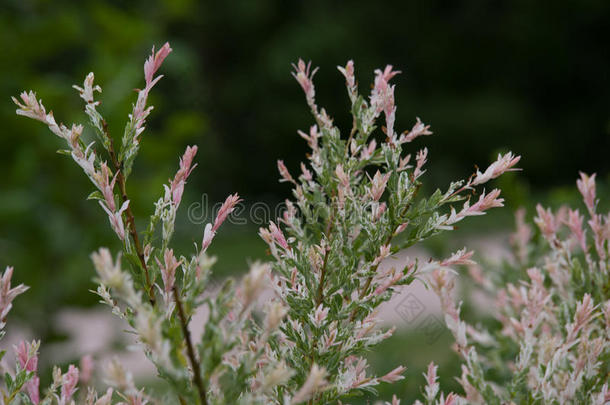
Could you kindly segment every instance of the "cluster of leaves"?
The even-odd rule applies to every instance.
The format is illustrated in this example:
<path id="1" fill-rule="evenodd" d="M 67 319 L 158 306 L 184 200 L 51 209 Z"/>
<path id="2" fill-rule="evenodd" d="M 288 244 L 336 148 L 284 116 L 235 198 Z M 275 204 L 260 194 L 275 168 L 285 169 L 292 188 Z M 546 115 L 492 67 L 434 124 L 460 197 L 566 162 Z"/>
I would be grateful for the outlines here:
<path id="1" fill-rule="evenodd" d="M 33 92 L 21 93 L 21 100 L 13 99 L 19 108 L 17 113 L 45 123 L 54 134 L 66 141 L 68 149 L 59 151 L 72 157 L 97 188 L 88 198 L 97 201 L 107 214 L 111 227 L 122 243 L 128 271 L 124 270 L 120 254 L 115 260 L 108 249 L 103 248 L 92 255 L 99 282 L 97 293 L 108 306 L 131 327 L 148 358 L 156 365 L 159 375 L 168 381 L 182 403 L 235 403 L 236 397 L 250 404 L 262 395 L 252 388 L 247 395 L 246 384 L 263 362 L 260 349 L 252 351 L 252 347 L 263 347 L 274 331 L 256 334 L 260 328 L 251 317 L 252 304 L 262 287 L 267 268 L 256 263 L 240 290 L 233 288 L 230 280 L 213 294 L 203 292 L 214 287 L 209 278 L 214 259 L 205 254 L 218 229 L 240 200 L 237 195 L 229 196 L 218 212 L 214 223 L 206 226 L 201 245 L 194 254 L 177 258 L 170 246 L 177 210 L 180 204 L 186 181 L 192 170 L 197 147 L 188 147 L 180 161 L 180 168 L 169 184 L 164 186 L 164 193 L 155 204 L 155 209 L 143 238 L 138 233 L 128 197 L 126 184 L 139 146 L 146 119 L 152 109 L 147 103 L 148 93 L 162 77 L 154 75 L 172 49 L 166 43 L 158 52 L 153 51 L 144 65 L 145 87 L 139 91 L 118 150 L 106 122 L 97 110 L 100 103 L 93 97 L 102 87 L 95 85 L 93 73 L 87 76 L 82 87 L 75 86 L 85 103 L 85 110 L 98 141 L 87 143 L 82 138 L 83 126 L 74 124 L 69 128 L 56 122 L 52 112 L 48 112 Z M 131 404 L 149 401 L 143 391 L 136 389 L 126 372 L 115 372 L 121 367 L 117 364 L 110 368 L 121 378 L 109 378 L 115 397 L 119 396 Z M 188 326 L 195 310 L 205 304 L 209 312 L 204 334 L 199 343 L 193 340 Z M 112 403 L 113 393 L 98 398 L 94 392 L 89 398 L 97 404 Z M 232 367 L 227 358 L 230 351 L 239 354 L 239 367 Z M 29 395 L 29 402 L 39 403 L 37 386 Z M 109 164 L 96 149 L 97 144 L 107 153 Z M 211 393 L 210 381 L 215 381 L 217 396 Z M 62 401 L 71 400 L 67 395 Z M 274 316 L 283 316 L 276 311 Z"/>
<path id="2" fill-rule="evenodd" d="M 501 155 L 488 168 L 423 198 L 419 193 L 428 151 L 424 148 L 417 152 L 411 165 L 411 155 L 403 153 L 404 145 L 432 132 L 419 119 L 410 131 L 395 132 L 394 86 L 389 81 L 398 73 L 390 66 L 377 71 L 369 99 L 359 95 L 352 61 L 339 69 L 345 77 L 352 108 L 353 128 L 345 139 L 324 109 L 317 108 L 311 66 L 300 60 L 294 72 L 316 121 L 308 133 L 301 133 L 311 148 L 308 165 L 303 164 L 297 182 L 282 162 L 278 162 L 281 180 L 294 184 L 295 202 L 287 201 L 282 218 L 259 231 L 273 255 L 272 263 L 254 263 L 236 288 L 230 279 L 217 289 L 209 279 L 214 259 L 205 254 L 221 225 L 241 200 L 230 194 L 218 211 L 214 222 L 205 226 L 201 242 L 190 255 L 175 255 L 171 243 L 176 216 L 198 147 L 188 147 L 181 159 L 179 170 L 165 187 L 145 232 L 139 234 L 126 187 L 151 107 L 147 105 L 148 94 L 162 76 L 154 76 L 172 49 L 166 44 L 148 58 L 144 65 L 145 87 L 139 91 L 118 149 L 94 97 L 101 89 L 91 72 L 78 90 L 98 142 L 83 140 L 83 126 L 58 124 L 33 92 L 22 92 L 17 113 L 42 122 L 68 145 L 64 152 L 78 164 L 97 189 L 89 197 L 101 205 L 124 249 L 116 258 L 105 247 L 92 254 L 99 285 L 96 293 L 133 331 L 141 347 L 182 404 L 326 403 L 401 379 L 402 365 L 380 377 L 368 375 L 364 353 L 393 333 L 380 327 L 375 310 L 402 286 L 438 268 L 445 269 L 471 263 L 472 252 L 462 249 L 445 260 L 409 261 L 403 266 L 383 268 L 382 262 L 400 250 L 453 227 L 466 217 L 484 214 L 490 208 L 502 206 L 499 189 L 471 198 L 477 187 L 513 169 L 519 158 L 511 154 Z M 15 376 L 5 379 L 15 393 L 27 384 L 27 396 L 19 394 L 24 403 L 56 403 L 63 405 L 73 402 L 80 369 L 73 366 L 64 374 L 56 370 L 53 384 L 41 402 L 36 371 L 38 343 L 34 342 L 17 349 L 22 355 Z M 109 389 L 100 397 L 92 387 L 82 401 L 99 405 L 115 403 L 141 404 L 152 401 L 116 361 L 107 367 Z M 198 307 L 208 312 L 203 335 L 195 341 L 188 326 Z M 256 301 L 270 281 L 275 296 L 264 306 L 263 317 L 255 316 Z M 377 119 L 384 114 L 383 139 L 376 140 Z M 24 364 L 31 369 L 20 377 Z M 61 395 L 53 394 L 61 386 Z"/>
<path id="3" fill-rule="evenodd" d="M 392 334 L 393 330 L 380 330 L 376 316 L 378 306 L 390 299 L 400 286 L 409 284 L 432 269 L 469 263 L 471 253 L 464 249 L 443 261 L 431 260 L 423 265 L 412 260 L 401 266 L 380 266 L 381 262 L 395 253 L 448 229 L 467 216 L 483 214 L 486 209 L 502 205 L 498 190 L 481 194 L 473 205 L 468 200 L 459 208 L 457 202 L 468 199 L 468 191 L 512 168 L 519 159 L 509 154 L 502 156 L 483 173 L 477 172 L 469 180 L 453 182 L 446 191 L 437 191 L 428 197 L 419 195 L 427 154 L 427 148 L 419 150 L 411 164 L 411 155 L 403 151 L 415 138 L 432 134 L 419 119 L 411 130 L 398 133 L 394 130 L 395 113 L 394 88 L 389 81 L 398 73 L 389 66 L 377 72 L 369 99 L 359 95 L 352 61 L 339 69 L 345 77 L 354 124 L 348 136 L 344 138 L 325 110 L 316 106 L 312 67 L 300 60 L 293 74 L 302 87 L 316 123 L 308 133 L 299 132 L 311 148 L 307 164 L 301 164 L 301 173 L 296 181 L 281 160 L 278 166 L 283 181 L 293 184 L 295 201 L 287 201 L 280 227 L 273 223 L 260 231 L 275 259 L 273 269 L 279 275 L 276 291 L 289 308 L 287 319 L 281 329 L 289 343 L 276 348 L 276 357 L 285 359 L 296 374 L 290 382 L 295 386 L 305 383 L 311 375 L 310 371 L 322 367 L 326 371 L 324 389 L 310 398 L 314 402 L 328 403 L 346 395 L 365 390 L 374 392 L 374 385 L 401 379 L 402 366 L 381 377 L 367 375 L 365 353 Z M 378 143 L 375 136 L 376 121 L 384 113 L 385 125 L 382 129 L 383 140 Z"/>
<path id="4" fill-rule="evenodd" d="M 490 264 L 483 269 L 477 266 L 472 267 L 470 273 L 486 300 L 496 304 L 491 306 L 495 322 L 490 322 L 487 327 L 470 325 L 460 319 L 459 312 L 451 296 L 455 283 L 448 274 L 441 271 L 435 272 L 433 286 L 441 298 L 448 326 L 456 338 L 456 350 L 464 358 L 463 373 L 459 380 L 463 387 L 467 403 L 494 404 L 508 403 L 555 404 L 585 403 L 602 405 L 610 401 L 608 378 L 610 371 L 610 276 L 609 265 L 610 214 L 602 215 L 597 212 L 595 177 L 582 174 L 576 184 L 583 197 L 586 213 L 582 216 L 579 210 L 563 206 L 555 212 L 538 205 L 534 221 L 539 230 L 537 242 L 530 225 L 525 222 L 525 210 L 517 211 L 517 229 L 512 238 L 513 254 L 499 266 Z"/>

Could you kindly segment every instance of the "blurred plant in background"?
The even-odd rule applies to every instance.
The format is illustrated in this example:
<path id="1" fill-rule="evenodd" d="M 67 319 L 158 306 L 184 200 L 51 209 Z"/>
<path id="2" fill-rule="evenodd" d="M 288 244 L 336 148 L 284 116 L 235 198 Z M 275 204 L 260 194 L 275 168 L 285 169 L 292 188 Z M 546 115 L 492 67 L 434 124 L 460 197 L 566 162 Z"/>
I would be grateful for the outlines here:
<path id="1" fill-rule="evenodd" d="M 517 229 L 512 238 L 514 254 L 503 266 L 471 267 L 471 276 L 488 300 L 494 300 L 493 315 L 497 321 L 485 327 L 465 323 L 460 316 L 460 304 L 456 305 L 453 298 L 455 279 L 445 270 L 434 270 L 432 286 L 440 297 L 447 325 L 455 337 L 455 349 L 464 360 L 460 382 L 466 395 L 467 403 L 478 404 L 522 403 L 607 404 L 610 399 L 608 380 L 610 369 L 610 271 L 608 266 L 610 257 L 610 214 L 598 214 L 595 178 L 582 173 L 577 185 L 586 206 L 586 218 L 579 211 L 564 205 L 555 212 L 538 204 L 536 222 L 544 243 L 533 243 L 533 230 L 524 220 L 525 211 L 517 211 Z M 433 403 L 438 393 L 434 365 L 430 364 L 426 402 Z"/>

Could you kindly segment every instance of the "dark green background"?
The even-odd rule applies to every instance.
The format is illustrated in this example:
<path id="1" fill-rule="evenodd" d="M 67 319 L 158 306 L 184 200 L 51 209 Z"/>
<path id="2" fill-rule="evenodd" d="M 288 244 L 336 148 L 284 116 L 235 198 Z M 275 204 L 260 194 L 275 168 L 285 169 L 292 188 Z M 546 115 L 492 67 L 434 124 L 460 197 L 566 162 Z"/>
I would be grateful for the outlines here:
<path id="1" fill-rule="evenodd" d="M 349 128 L 348 102 L 342 78 L 334 67 L 354 58 L 361 91 L 368 92 L 374 69 L 391 63 L 404 73 L 396 78 L 397 129 L 409 129 L 418 115 L 436 134 L 421 141 L 413 148 L 426 144 L 430 148 L 429 182 L 436 187 L 469 174 L 475 164 L 486 165 L 498 151 L 512 150 L 523 155 L 523 172 L 504 182 L 509 207 L 527 203 L 529 197 L 573 184 L 578 170 L 597 171 L 605 180 L 609 169 L 610 94 L 608 33 L 610 26 L 610 2 L 603 0 L 565 1 L 419 1 L 372 2 L 245 0 L 219 2 L 184 0 L 148 1 L 120 1 L 2 0 L 0 7 L 0 171 L 0 264 L 16 266 L 15 280 L 32 285 L 32 290 L 16 302 L 15 316 L 27 317 L 42 337 L 54 335 L 51 313 L 64 305 L 90 305 L 97 300 L 87 289 L 93 286 L 88 254 L 102 244 L 118 248 L 101 208 L 83 198 L 93 189 L 71 160 L 54 153 L 62 144 L 44 126 L 16 116 L 10 97 L 25 89 L 34 89 L 61 122 L 85 122 L 81 101 L 70 87 L 92 70 L 103 89 L 101 110 L 114 134 L 120 136 L 135 95 L 132 89 L 143 86 L 142 64 L 152 45 L 169 41 L 174 50 L 161 70 L 165 77 L 153 91 L 150 101 L 155 105 L 128 190 L 142 228 L 164 183 L 176 170 L 178 156 L 187 144 L 199 144 L 198 165 L 186 189 L 185 207 L 206 193 L 211 204 L 224 198 L 228 193 L 237 192 L 250 204 L 260 201 L 274 203 L 288 196 L 287 186 L 278 183 L 275 160 L 282 157 L 294 173 L 307 148 L 295 132 L 312 124 L 301 90 L 290 75 L 290 63 L 301 57 L 321 67 L 316 79 L 318 100 L 344 128 Z M 240 272 L 248 259 L 265 255 L 253 226 L 227 228 L 216 244 L 220 272 Z M 188 249 L 202 235 L 202 227 L 188 223 L 184 207 L 177 233 L 178 244 Z"/>

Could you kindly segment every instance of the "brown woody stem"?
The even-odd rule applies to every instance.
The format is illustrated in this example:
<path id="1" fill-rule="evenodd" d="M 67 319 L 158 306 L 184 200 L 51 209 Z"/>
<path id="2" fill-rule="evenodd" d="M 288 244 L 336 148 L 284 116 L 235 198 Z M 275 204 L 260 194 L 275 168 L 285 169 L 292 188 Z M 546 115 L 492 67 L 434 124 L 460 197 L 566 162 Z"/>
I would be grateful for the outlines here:
<path id="1" fill-rule="evenodd" d="M 367 278 L 367 280 L 365 284 L 358 297 L 361 299 L 366 295 L 371 284 L 373 279 L 373 274 Z M 400 224 L 397 224 L 392 230 L 392 231 L 388 236 L 384 244 L 385 245 L 390 244 Z M 408 203 L 401 212 L 400 217 L 404 216 L 409 209 L 413 203 Z M 350 322 L 354 320 L 357 311 L 354 309 L 350 315 L 349 320 Z M 418 184 L 413 196 L 414 199 L 420 189 L 420 184 Z M 374 265 L 372 270 L 375 274 L 379 265 Z"/>
<path id="2" fill-rule="evenodd" d="M 204 385 L 201 377 L 200 366 L 194 351 L 186 317 L 183 308 L 177 288 L 174 285 L 173 292 L 182 331 L 186 342 L 187 352 L 193 371 L 193 381 L 199 393 L 201 404 L 206 405 L 208 404 Z M 154 292 L 154 288 L 151 281 L 143 250 L 136 228 L 134 216 L 128 204 L 125 214 L 130 235 L 133 241 L 137 255 L 144 271 L 146 286 L 150 301 L 153 307 L 155 303 Z M 107 124 L 103 122 L 104 133 L 109 141 L 109 154 L 116 173 L 122 203 L 128 200 L 126 189 L 126 182 L 122 170 L 122 163 L 118 159 L 114 147 L 114 141 L 110 136 L 107 128 Z M 180 397 L 180 402 L 184 404 L 184 399 Z"/>
<path id="3" fill-rule="evenodd" d="M 154 306 L 155 301 L 153 284 L 152 285 L 142 246 L 137 232 L 134 215 L 129 204 L 125 211 L 125 216 L 127 223 L 130 236 L 134 243 L 135 250 L 144 272 L 146 287 L 150 302 Z M 124 203 L 129 200 L 126 191 L 126 182 L 122 170 L 122 163 L 117 158 L 114 146 L 114 142 L 108 131 L 106 122 L 104 120 L 103 125 L 104 133 L 109 141 L 109 149 L 108 151 L 116 174 L 120 192 L 121 203 Z"/>
<path id="4" fill-rule="evenodd" d="M 187 353 L 193 372 L 193 381 L 199 393 L 201 404 L 206 405 L 208 404 L 207 400 L 206 391 L 201 375 L 200 365 L 195 353 L 192 343 L 190 332 L 188 329 L 188 321 L 185 315 L 178 291 L 176 286 L 174 286 L 173 291 L 174 298 L 182 330 L 187 348 Z"/>

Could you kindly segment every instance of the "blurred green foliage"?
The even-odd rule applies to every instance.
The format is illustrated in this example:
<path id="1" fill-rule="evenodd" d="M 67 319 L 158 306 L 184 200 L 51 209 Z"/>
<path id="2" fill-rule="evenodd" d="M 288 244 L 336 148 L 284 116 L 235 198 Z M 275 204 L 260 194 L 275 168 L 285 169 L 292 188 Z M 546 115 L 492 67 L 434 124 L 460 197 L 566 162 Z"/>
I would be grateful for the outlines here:
<path id="1" fill-rule="evenodd" d="M 70 160 L 54 153 L 61 143 L 40 124 L 15 116 L 10 96 L 32 88 L 63 123 L 85 122 L 81 101 L 69 86 L 80 83 L 91 69 L 103 88 L 101 109 L 115 137 L 120 136 L 136 94 L 131 89 L 143 86 L 142 64 L 152 45 L 169 41 L 175 50 L 161 69 L 165 77 L 150 95 L 154 107 L 128 189 L 142 228 L 164 183 L 175 171 L 180 153 L 187 144 L 199 144 L 198 167 L 190 179 L 176 236 L 185 250 L 201 237 L 203 226 L 189 223 L 185 208 L 207 193 L 212 204 L 232 192 L 239 192 L 249 203 L 282 201 L 288 189 L 277 183 L 275 159 L 282 158 L 294 173 L 307 150 L 295 131 L 312 125 L 300 88 L 290 77 L 290 63 L 302 57 L 322 67 L 316 78 L 318 100 L 344 128 L 350 128 L 347 99 L 341 76 L 334 67 L 354 58 L 357 76 L 364 92 L 372 79 L 374 69 L 390 63 L 404 72 L 397 79 L 397 128 L 409 129 L 418 115 L 436 134 L 420 142 L 430 148 L 429 174 L 434 187 L 470 173 L 475 162 L 485 166 L 498 151 L 510 149 L 523 156 L 523 172 L 502 180 L 509 207 L 532 205 L 530 197 L 556 186 L 572 185 L 579 170 L 608 174 L 610 78 L 608 72 L 610 57 L 606 39 L 610 18 L 610 3 L 604 0 L 569 1 L 548 3 L 524 0 L 487 2 L 476 0 L 449 3 L 417 0 L 411 2 L 238 0 L 222 2 L 188 0 L 134 1 L 3 0 L 0 10 L 0 119 L 3 124 L 0 140 L 0 264 L 16 266 L 16 279 L 33 287 L 16 305 L 15 315 L 25 315 L 41 336 L 53 334 L 52 313 L 64 305 L 91 305 L 97 300 L 89 291 L 93 272 L 87 255 L 100 245 L 117 246 L 101 209 L 85 199 L 92 187 Z M 212 251 L 220 255 L 219 273 L 238 273 L 250 259 L 265 257 L 252 225 L 223 229 Z M 431 248 L 443 251 L 444 240 Z M 509 223 L 508 211 L 499 223 Z"/>

